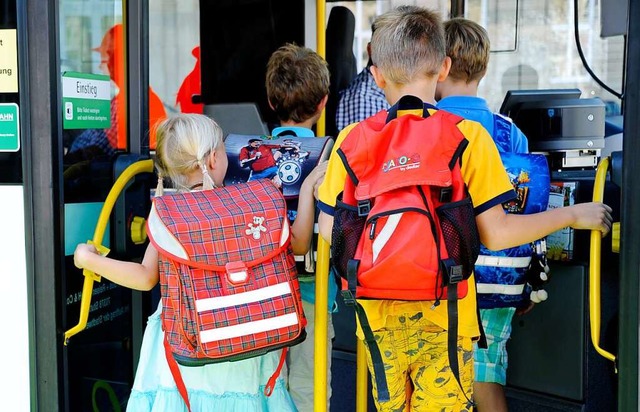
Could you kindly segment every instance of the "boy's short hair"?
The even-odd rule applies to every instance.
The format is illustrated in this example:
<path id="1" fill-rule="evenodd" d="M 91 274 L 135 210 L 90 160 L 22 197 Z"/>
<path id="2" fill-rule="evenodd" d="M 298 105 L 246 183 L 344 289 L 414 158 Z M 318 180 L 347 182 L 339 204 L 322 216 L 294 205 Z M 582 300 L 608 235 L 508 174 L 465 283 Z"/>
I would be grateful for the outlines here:
<path id="1" fill-rule="evenodd" d="M 266 87 L 268 100 L 281 121 L 293 121 L 298 123 L 306 121 L 317 113 L 318 105 L 329 92 L 330 76 L 327 62 L 315 52 L 308 48 L 289 43 L 281 47 L 272 54 L 267 64 Z"/>
<path id="2" fill-rule="evenodd" d="M 480 25 L 474 21 L 463 18 L 454 18 L 445 22 L 444 25 L 446 44 L 446 54 L 452 59 L 452 65 L 449 74 L 454 80 L 463 81 L 467 83 L 474 81 L 480 81 L 485 74 L 488 66 L 490 47 L 490 41 L 487 31 Z"/>
<path id="3" fill-rule="evenodd" d="M 406 84 L 421 76 L 433 76 L 438 74 L 446 56 L 445 49 L 444 31 L 441 18 L 438 13 L 427 9 L 415 6 L 401 6 L 378 17 L 374 22 L 375 30 L 372 36 L 371 47 L 372 61 L 386 77 L 386 80 L 399 84 Z"/>

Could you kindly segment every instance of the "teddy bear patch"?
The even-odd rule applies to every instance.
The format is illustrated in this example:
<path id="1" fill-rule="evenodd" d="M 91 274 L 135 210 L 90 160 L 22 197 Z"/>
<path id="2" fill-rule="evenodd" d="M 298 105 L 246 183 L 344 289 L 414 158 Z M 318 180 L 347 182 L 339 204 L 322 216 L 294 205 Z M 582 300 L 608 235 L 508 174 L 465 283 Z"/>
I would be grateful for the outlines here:
<path id="1" fill-rule="evenodd" d="M 254 216 L 251 223 L 248 224 L 248 229 L 246 229 L 245 233 L 252 236 L 254 240 L 259 240 L 261 236 L 262 232 L 266 232 L 267 228 L 262 224 L 266 221 L 265 217 L 259 216 Z"/>

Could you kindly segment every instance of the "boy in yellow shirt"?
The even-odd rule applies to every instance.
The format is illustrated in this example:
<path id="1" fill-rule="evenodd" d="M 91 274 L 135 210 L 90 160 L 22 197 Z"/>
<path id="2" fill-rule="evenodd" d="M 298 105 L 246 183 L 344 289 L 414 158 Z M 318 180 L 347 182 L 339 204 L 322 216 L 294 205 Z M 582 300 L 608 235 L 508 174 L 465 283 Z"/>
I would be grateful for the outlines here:
<path id="1" fill-rule="evenodd" d="M 413 411 L 468 411 L 472 409 L 473 363 L 472 342 L 479 334 L 474 282 L 471 276 L 466 297 L 458 301 L 457 349 L 459 376 L 454 376 L 448 360 L 448 312 L 446 304 L 437 304 L 433 301 L 414 301 L 357 299 L 366 315 L 384 364 L 384 377 L 376 376 L 372 361 L 372 347 L 366 347 L 377 409 L 381 411 L 401 411 L 409 408 Z M 533 241 L 563 227 L 569 226 L 579 229 L 601 230 L 605 236 L 611 228 L 611 209 L 602 203 L 585 203 L 532 215 L 505 215 L 501 204 L 515 195 L 492 139 L 479 123 L 463 120 L 456 125 L 466 140 L 466 147 L 461 156 L 461 173 L 473 203 L 480 239 L 487 248 L 498 250 Z M 394 105 L 404 96 L 414 96 L 424 102 L 424 107 L 417 110 L 398 110 L 398 116 L 410 113 L 426 116 L 436 113 L 434 96 L 437 82 L 446 79 L 451 63 L 446 54 L 443 26 L 439 15 L 422 7 L 402 6 L 378 17 L 371 45 L 373 65 L 371 71 L 378 86 L 383 89 L 389 104 Z M 341 132 L 332 152 L 325 179 L 319 189 L 320 234 L 330 243 L 337 197 L 345 190 L 348 175 L 338 150 L 351 133 L 365 133 L 364 128 L 352 123 Z M 390 399 L 381 402 L 378 398 L 378 382 L 386 380 Z M 363 332 L 359 326 L 357 334 L 363 340 Z"/>

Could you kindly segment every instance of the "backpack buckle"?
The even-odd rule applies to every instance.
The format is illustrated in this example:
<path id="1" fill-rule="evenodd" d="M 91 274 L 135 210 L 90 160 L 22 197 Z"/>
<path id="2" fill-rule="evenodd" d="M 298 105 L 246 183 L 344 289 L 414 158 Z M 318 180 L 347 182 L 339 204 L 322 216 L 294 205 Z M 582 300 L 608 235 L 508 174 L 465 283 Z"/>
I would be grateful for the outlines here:
<path id="1" fill-rule="evenodd" d="M 452 201 L 453 194 L 453 190 L 452 187 L 444 187 L 440 189 L 439 199 L 440 203 L 448 203 Z"/>
<path id="2" fill-rule="evenodd" d="M 444 271 L 447 275 L 447 284 L 454 284 L 458 283 L 464 279 L 464 270 L 463 265 L 456 264 L 455 259 L 449 258 L 442 261 L 443 267 L 444 267 Z"/>
<path id="3" fill-rule="evenodd" d="M 231 284 L 236 285 L 240 284 L 245 283 L 248 279 L 249 272 L 247 267 L 244 262 L 240 261 L 236 261 L 234 262 L 228 262 L 225 266 L 226 271 L 227 275 L 227 279 Z"/>
<path id="4" fill-rule="evenodd" d="M 370 200 L 366 200 L 358 201 L 358 207 L 357 205 L 358 211 L 358 215 L 359 217 L 363 217 L 368 215 L 371 209 L 371 204 Z"/>
<path id="5" fill-rule="evenodd" d="M 354 306 L 356 302 L 355 298 L 353 294 L 350 290 L 342 290 L 341 293 L 345 305 L 350 306 Z"/>

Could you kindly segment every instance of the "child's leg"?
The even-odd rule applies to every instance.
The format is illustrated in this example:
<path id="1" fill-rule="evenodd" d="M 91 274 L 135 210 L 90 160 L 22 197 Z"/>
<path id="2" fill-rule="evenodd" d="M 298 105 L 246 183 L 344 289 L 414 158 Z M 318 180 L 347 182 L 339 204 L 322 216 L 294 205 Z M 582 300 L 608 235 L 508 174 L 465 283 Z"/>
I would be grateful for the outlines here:
<path id="1" fill-rule="evenodd" d="M 315 327 L 314 318 L 315 312 L 314 304 L 303 301 L 303 308 L 308 322 L 306 327 L 307 337 L 303 342 L 290 348 L 288 356 L 289 378 L 289 391 L 299 412 L 313 412 L 314 400 L 314 355 Z M 331 392 L 331 362 L 332 340 L 334 336 L 334 331 L 330 313 L 328 319 L 327 348 L 327 411 L 329 411 Z"/>
<path id="2" fill-rule="evenodd" d="M 495 309 L 481 309 L 480 313 L 487 340 L 488 349 L 474 347 L 474 368 L 475 372 L 474 399 L 477 405 L 477 412 L 507 412 L 507 405 L 503 387 L 506 383 L 506 373 L 508 362 L 506 345 L 511 333 L 511 322 L 516 308 L 499 308 Z"/>
<path id="3" fill-rule="evenodd" d="M 409 346 L 414 349 L 410 357 L 410 375 L 414 388 L 410 403 L 412 411 L 424 412 L 429 411 L 472 411 L 472 406 L 469 401 L 472 395 L 473 373 L 473 348 L 471 338 L 458 337 L 457 350 L 459 361 L 460 385 L 454 377 L 450 368 L 448 356 L 448 332 L 424 319 L 423 319 L 409 326 L 410 330 L 408 335 L 410 339 Z M 460 383 L 465 392 L 463 394 Z"/>
<path id="4" fill-rule="evenodd" d="M 409 366 L 408 361 L 407 352 L 411 350 L 407 345 L 408 341 L 404 327 L 400 321 L 398 316 L 387 316 L 386 326 L 379 330 L 373 332 L 383 360 L 386 380 L 390 396 L 390 400 L 382 403 L 378 402 L 377 389 L 377 385 L 373 368 L 369 349 L 365 343 L 367 354 L 367 363 L 369 371 L 371 375 L 373 398 L 378 411 L 395 412 L 409 411 L 408 402 L 412 391 L 407 372 Z"/>

